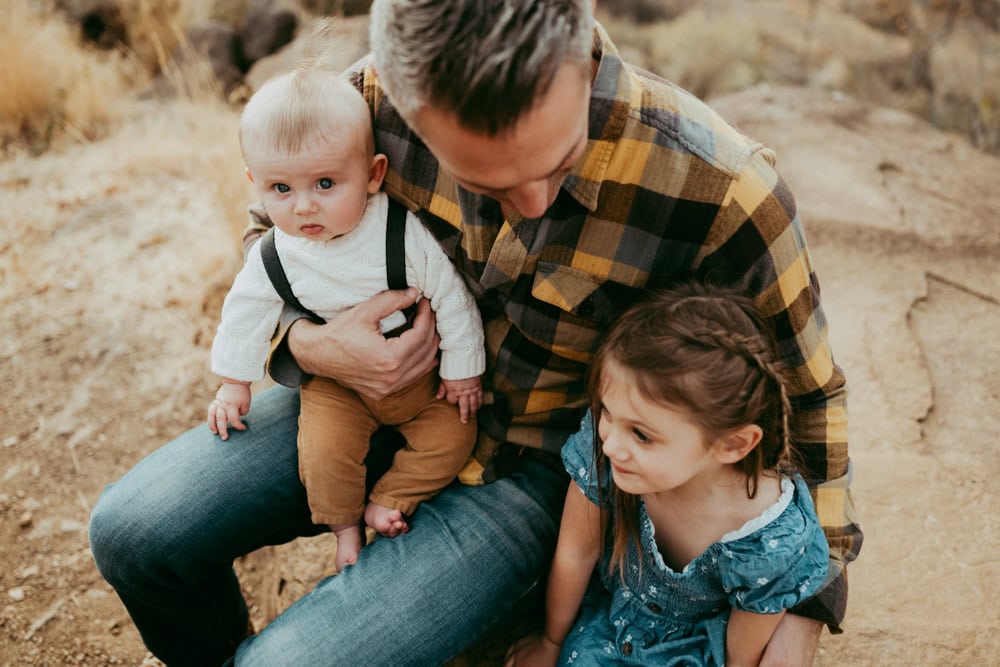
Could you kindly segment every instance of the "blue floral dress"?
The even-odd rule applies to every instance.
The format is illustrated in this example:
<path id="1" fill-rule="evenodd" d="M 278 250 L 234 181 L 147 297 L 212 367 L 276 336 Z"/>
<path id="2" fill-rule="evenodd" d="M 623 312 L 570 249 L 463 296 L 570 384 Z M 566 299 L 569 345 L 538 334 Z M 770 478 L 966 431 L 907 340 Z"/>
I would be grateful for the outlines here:
<path id="1" fill-rule="evenodd" d="M 731 607 L 755 613 L 777 613 L 811 597 L 822 584 L 827 571 L 828 547 L 804 481 L 782 478 L 780 499 L 760 516 L 725 536 L 688 564 L 680 573 L 666 565 L 656 545 L 653 525 L 642 502 L 639 507 L 642 557 L 641 579 L 636 545 L 629 544 L 623 585 L 621 574 L 607 575 L 607 563 L 612 549 L 608 540 L 598 570 L 603 585 L 592 585 L 583 601 L 579 618 L 564 642 L 559 664 L 579 666 L 624 664 L 628 665 L 685 666 L 724 665 L 726 628 Z M 601 506 L 599 480 L 605 491 L 612 482 L 610 466 L 598 478 L 594 466 L 592 424 L 588 413 L 579 432 L 568 440 L 562 451 L 563 462 L 570 475 L 592 502 Z"/>

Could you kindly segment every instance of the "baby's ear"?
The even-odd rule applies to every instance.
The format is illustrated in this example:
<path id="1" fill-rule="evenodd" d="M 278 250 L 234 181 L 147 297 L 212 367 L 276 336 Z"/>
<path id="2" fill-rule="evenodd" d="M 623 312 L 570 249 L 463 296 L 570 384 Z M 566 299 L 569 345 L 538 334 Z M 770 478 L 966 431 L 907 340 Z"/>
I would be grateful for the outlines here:
<path id="1" fill-rule="evenodd" d="M 748 455 L 761 441 L 763 434 L 762 429 L 754 423 L 739 428 L 719 438 L 713 445 L 713 451 L 717 459 L 724 464 L 730 464 L 737 463 Z"/>
<path id="2" fill-rule="evenodd" d="M 373 158 L 370 168 L 368 190 L 369 194 L 373 194 L 379 191 L 387 170 L 387 156 L 378 152 Z"/>

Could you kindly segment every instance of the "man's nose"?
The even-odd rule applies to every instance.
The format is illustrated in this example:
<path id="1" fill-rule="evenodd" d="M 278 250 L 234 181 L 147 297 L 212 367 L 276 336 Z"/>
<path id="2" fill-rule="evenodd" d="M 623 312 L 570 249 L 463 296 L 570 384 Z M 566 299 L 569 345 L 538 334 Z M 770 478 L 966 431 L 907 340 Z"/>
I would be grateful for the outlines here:
<path id="1" fill-rule="evenodd" d="M 525 218 L 529 219 L 541 217 L 551 204 L 549 183 L 547 179 L 543 179 L 520 185 L 508 191 L 507 197 L 513 207 Z"/>

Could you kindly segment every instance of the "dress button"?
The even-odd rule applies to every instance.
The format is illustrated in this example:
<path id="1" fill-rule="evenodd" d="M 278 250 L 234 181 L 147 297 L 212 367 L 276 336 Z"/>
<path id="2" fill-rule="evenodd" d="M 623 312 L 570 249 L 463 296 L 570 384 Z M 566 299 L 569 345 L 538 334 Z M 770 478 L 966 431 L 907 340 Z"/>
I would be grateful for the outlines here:
<path id="1" fill-rule="evenodd" d="M 623 655 L 627 657 L 632 654 L 632 644 L 629 642 L 625 642 L 622 646 L 621 650 Z"/>
<path id="2" fill-rule="evenodd" d="M 658 614 L 662 612 L 662 607 L 655 603 L 651 602 L 647 604 L 647 608 L 651 611 Z"/>

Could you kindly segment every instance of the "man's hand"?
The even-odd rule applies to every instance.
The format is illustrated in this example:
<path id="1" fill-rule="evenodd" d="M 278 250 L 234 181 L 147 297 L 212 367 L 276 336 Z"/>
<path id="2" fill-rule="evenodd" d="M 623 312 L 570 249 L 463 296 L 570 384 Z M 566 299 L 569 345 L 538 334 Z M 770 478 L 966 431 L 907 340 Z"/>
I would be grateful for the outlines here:
<path id="1" fill-rule="evenodd" d="M 561 647 L 550 640 L 542 634 L 533 634 L 523 638 L 513 645 L 507 652 L 504 667 L 550 667 L 555 665 L 559 657 Z"/>
<path id="2" fill-rule="evenodd" d="M 222 440 L 228 440 L 228 426 L 241 431 L 247 429 L 240 417 L 248 413 L 251 401 L 250 383 L 226 379 L 218 391 L 215 398 L 208 407 L 207 422 L 210 429 L 214 434 L 218 434 Z"/>
<path id="3" fill-rule="evenodd" d="M 458 404 L 460 412 L 460 419 L 462 423 L 468 423 L 469 416 L 475 416 L 483 401 L 483 394 L 480 377 L 476 377 L 457 380 L 442 380 L 437 393 L 437 399 L 446 398 L 450 404 Z"/>
<path id="4" fill-rule="evenodd" d="M 760 663 L 760 667 L 805 667 L 812 665 L 823 626 L 822 622 L 788 612 L 780 621 L 766 647 Z"/>
<path id="5" fill-rule="evenodd" d="M 388 315 L 413 303 L 418 295 L 417 290 L 410 288 L 404 291 L 387 291 L 376 295 L 339 315 L 324 325 L 318 325 L 305 320 L 297 321 L 288 332 L 289 349 L 302 370 L 313 375 L 335 379 L 339 383 L 367 397 L 380 399 L 411 384 L 434 368 L 439 343 L 434 316 L 427 299 L 420 300 L 411 328 L 397 338 L 385 339 L 380 332 L 379 322 Z"/>

